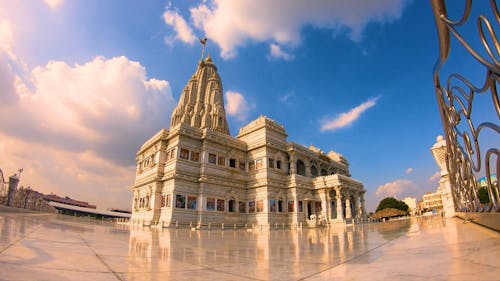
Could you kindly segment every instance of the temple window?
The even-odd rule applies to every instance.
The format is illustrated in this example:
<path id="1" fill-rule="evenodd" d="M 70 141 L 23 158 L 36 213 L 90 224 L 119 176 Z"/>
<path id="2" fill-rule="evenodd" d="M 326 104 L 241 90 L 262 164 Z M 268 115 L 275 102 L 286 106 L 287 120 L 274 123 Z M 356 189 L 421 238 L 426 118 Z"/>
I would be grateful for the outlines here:
<path id="1" fill-rule="evenodd" d="M 212 164 L 216 164 L 217 162 L 217 156 L 215 154 L 209 153 L 208 158 L 208 162 Z"/>
<path id="2" fill-rule="evenodd" d="M 200 154 L 199 152 L 191 151 L 191 161 L 199 162 Z"/>
<path id="3" fill-rule="evenodd" d="M 234 199 L 230 199 L 232 200 L 229 200 L 228 205 L 228 212 L 236 212 L 236 201 Z"/>
<path id="4" fill-rule="evenodd" d="M 284 212 L 284 201 L 282 200 L 278 200 L 278 212 Z"/>
<path id="5" fill-rule="evenodd" d="M 176 194 L 176 205 L 175 203 L 176 208 L 180 208 L 184 209 L 186 205 L 186 197 L 185 195 L 177 194 Z"/>
<path id="6" fill-rule="evenodd" d="M 277 169 L 281 169 L 281 162 L 282 164 L 281 160 L 277 160 L 276 163 L 276 167 Z"/>
<path id="7" fill-rule="evenodd" d="M 209 197 L 208 199 L 207 197 L 206 209 L 209 211 L 215 211 L 215 198 L 213 198 Z"/>
<path id="8" fill-rule="evenodd" d="M 321 202 L 315 202 L 315 211 L 318 213 L 322 211 L 322 207 Z"/>
<path id="9" fill-rule="evenodd" d="M 318 176 L 318 172 L 317 168 L 313 165 L 312 167 L 311 165 L 311 173 L 312 177 L 316 177 Z"/>
<path id="10" fill-rule="evenodd" d="M 244 201 L 240 201 L 239 204 L 239 213 L 246 213 L 246 203 Z"/>
<path id="11" fill-rule="evenodd" d="M 287 206 L 288 204 L 288 212 L 294 212 L 294 202 L 293 200 L 289 200 Z"/>
<path id="12" fill-rule="evenodd" d="M 305 165 L 301 160 L 297 160 L 296 164 L 297 174 L 304 176 L 306 176 L 306 172 Z"/>
<path id="13" fill-rule="evenodd" d="M 299 200 L 298 203 L 298 212 L 303 212 L 303 201 Z"/>
<path id="14" fill-rule="evenodd" d="M 184 148 L 181 148 L 180 151 L 180 157 L 181 159 L 185 159 L 188 160 L 189 158 L 189 150 Z"/>
<path id="15" fill-rule="evenodd" d="M 325 169 L 321 169 L 321 176 L 327 176 L 328 174 L 328 173 Z"/>
<path id="16" fill-rule="evenodd" d="M 246 166 L 245 168 L 245 162 L 240 160 L 239 162 L 238 160 L 239 164 L 239 169 L 243 171 L 245 171 Z"/>
<path id="17" fill-rule="evenodd" d="M 270 199 L 270 204 L 269 208 L 270 212 L 276 212 L 277 210 L 276 204 L 276 200 L 274 199 Z"/>
<path id="18" fill-rule="evenodd" d="M 188 196 L 187 197 L 187 208 L 189 209 L 193 209 L 195 210 L 197 206 L 197 197 L 195 196 L 190 196 L 192 195 Z"/>
<path id="19" fill-rule="evenodd" d="M 232 168 L 236 168 L 236 159 L 232 158 L 230 158 L 229 161 L 229 166 Z"/>
<path id="20" fill-rule="evenodd" d="M 271 158 L 269 158 L 268 161 L 268 167 L 270 168 L 274 168 L 274 160 Z"/>
<path id="21" fill-rule="evenodd" d="M 217 199 L 217 211 L 224 212 L 225 210 L 225 200 L 223 199 Z"/>
<path id="22" fill-rule="evenodd" d="M 249 168 L 250 172 L 251 170 L 255 170 L 255 165 L 254 161 L 250 161 L 249 164 Z"/>
<path id="23" fill-rule="evenodd" d="M 255 201 L 249 201 L 248 204 L 248 211 L 249 213 L 253 213 L 257 210 L 256 209 Z"/>

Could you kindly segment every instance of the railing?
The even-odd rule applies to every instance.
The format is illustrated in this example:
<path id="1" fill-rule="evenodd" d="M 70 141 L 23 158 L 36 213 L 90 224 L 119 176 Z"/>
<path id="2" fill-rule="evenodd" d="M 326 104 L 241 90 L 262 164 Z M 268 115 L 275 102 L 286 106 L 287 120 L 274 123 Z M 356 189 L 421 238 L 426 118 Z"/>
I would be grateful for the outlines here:
<path id="1" fill-rule="evenodd" d="M 498 180 L 491 175 L 498 175 L 500 164 L 500 137 L 499 119 L 500 115 L 500 104 L 497 89 L 500 72 L 500 45 L 495 31 L 499 31 L 500 19 L 497 3 L 493 0 L 489 3 L 491 10 L 481 11 L 476 17 L 472 15 L 473 0 L 459 1 L 449 1 L 450 4 L 465 3 L 461 18 L 455 20 L 448 17 L 446 3 L 442 0 L 431 0 L 435 18 L 439 41 L 439 56 L 433 71 L 436 95 L 447 145 L 447 164 L 456 211 L 499 211 L 499 193 Z M 468 71 L 468 75 L 456 73 L 456 68 L 448 74 L 443 68 L 459 65 L 467 58 L 474 62 L 474 66 L 479 68 L 484 82 L 481 87 L 471 82 L 477 80 L 478 72 Z M 479 202 L 477 176 L 486 175 L 487 189 L 490 203 L 486 207 Z M 464 33 L 475 21 L 478 40 L 468 40 Z M 454 61 L 450 62 L 450 54 L 457 50 L 459 56 L 464 52 L 466 56 Z M 490 116 L 484 113 L 482 118 L 476 118 L 479 113 L 490 111 Z M 486 5 L 487 1 L 475 1 L 475 4 Z M 493 19 L 488 20 L 487 14 Z"/>

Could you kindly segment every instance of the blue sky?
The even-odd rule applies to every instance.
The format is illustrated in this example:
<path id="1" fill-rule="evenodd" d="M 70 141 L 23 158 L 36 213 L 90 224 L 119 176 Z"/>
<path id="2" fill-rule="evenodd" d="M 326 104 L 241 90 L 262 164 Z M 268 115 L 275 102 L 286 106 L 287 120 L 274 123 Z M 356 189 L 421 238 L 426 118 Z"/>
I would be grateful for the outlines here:
<path id="1" fill-rule="evenodd" d="M 374 210 L 380 200 L 389 195 L 399 197 L 414 196 L 420 199 L 423 193 L 436 190 L 438 169 L 429 150 L 442 130 L 433 88 L 432 69 L 437 57 L 438 44 L 432 11 L 428 1 L 251 1 L 66 1 L 62 0 L 32 1 L 7 1 L 0 2 L 0 168 L 8 175 L 23 166 L 22 183 L 44 192 L 52 192 L 96 203 L 100 207 L 129 208 L 135 169 L 134 157 L 138 147 L 155 132 L 168 126 L 171 112 L 185 84 L 194 72 L 201 50 L 197 37 L 208 36 L 206 54 L 210 54 L 222 78 L 231 135 L 236 135 L 240 127 L 263 114 L 284 125 L 290 140 L 307 146 L 313 144 L 326 152 L 332 149 L 348 158 L 352 177 L 361 180 L 368 191 L 366 195 L 368 210 Z M 468 68 L 468 61 L 453 66 Z"/>

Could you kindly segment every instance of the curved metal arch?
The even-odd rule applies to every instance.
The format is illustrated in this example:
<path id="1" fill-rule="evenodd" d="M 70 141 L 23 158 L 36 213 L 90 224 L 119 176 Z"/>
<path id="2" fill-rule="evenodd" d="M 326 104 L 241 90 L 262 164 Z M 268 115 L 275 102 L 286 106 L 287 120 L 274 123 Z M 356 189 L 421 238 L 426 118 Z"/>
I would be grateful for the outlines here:
<path id="1" fill-rule="evenodd" d="M 451 182 L 453 199 L 457 210 L 466 211 L 480 211 L 477 176 L 482 171 L 485 175 L 492 209 L 499 212 L 499 191 L 498 180 L 492 182 L 491 175 L 500 171 L 500 152 L 494 140 L 492 145 L 480 143 L 481 136 L 488 134 L 498 139 L 500 135 L 500 127 L 497 123 L 500 119 L 500 104 L 496 85 L 499 81 L 500 71 L 500 44 L 495 30 L 499 30 L 500 22 L 500 14 L 495 0 L 489 0 L 494 20 L 490 20 L 483 14 L 478 15 L 474 20 L 472 14 L 472 0 L 466 0 L 462 16 L 456 20 L 448 18 L 446 4 L 443 0 L 431 0 L 438 33 L 439 45 L 439 55 L 436 61 L 433 72 L 435 91 L 441 117 L 447 145 L 447 157 L 446 162 Z M 458 43 L 457 48 L 462 47 L 485 69 L 484 84 L 478 87 L 462 74 L 454 73 L 446 76 L 441 73 L 443 67 L 447 62 L 451 51 L 450 39 L 453 35 Z M 496 120 L 476 120 L 472 114 L 475 107 L 478 96 L 486 97 L 490 95 L 490 105 L 497 116 Z M 483 49 L 481 53 L 471 45 L 460 32 L 461 27 L 475 20 L 480 45 Z M 496 159 L 496 164 L 491 165 Z"/>

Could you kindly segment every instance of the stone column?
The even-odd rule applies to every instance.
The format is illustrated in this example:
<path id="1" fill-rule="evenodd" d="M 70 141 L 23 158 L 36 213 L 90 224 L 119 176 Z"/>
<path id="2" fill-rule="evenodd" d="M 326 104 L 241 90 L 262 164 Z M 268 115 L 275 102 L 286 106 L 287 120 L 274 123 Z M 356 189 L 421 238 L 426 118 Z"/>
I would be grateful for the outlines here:
<path id="1" fill-rule="evenodd" d="M 311 165 L 309 160 L 304 160 L 307 162 L 304 162 L 305 170 L 305 175 L 306 177 L 310 177 L 312 176 L 311 173 Z"/>
<path id="2" fill-rule="evenodd" d="M 346 219 L 351 219 L 352 217 L 350 202 L 349 194 L 346 194 L 345 204 L 346 206 Z"/>
<path id="3" fill-rule="evenodd" d="M 294 153 L 290 153 L 289 157 L 290 169 L 289 173 L 290 175 L 295 174 L 297 173 L 296 166 L 296 160 L 295 155 Z"/>
<path id="4" fill-rule="evenodd" d="M 336 200 L 337 216 L 337 220 L 344 220 L 343 212 L 342 207 L 342 196 L 340 187 L 338 188 L 336 188 Z"/>
<path id="5" fill-rule="evenodd" d="M 327 223 L 330 223 L 331 219 L 331 200 L 330 191 L 329 189 L 325 189 L 326 201 L 327 202 L 325 206 L 326 217 Z"/>
<path id="6" fill-rule="evenodd" d="M 329 220 L 328 212 L 329 212 L 328 196 L 327 191 L 328 190 L 324 189 L 322 191 L 321 189 L 320 195 L 322 207 L 321 214 L 324 218 L 325 219 L 325 223 L 327 223 Z"/>
<path id="7" fill-rule="evenodd" d="M 360 213 L 360 206 L 359 202 L 360 202 L 359 192 L 356 192 L 354 199 L 354 211 L 355 213 L 354 218 L 358 219 L 359 218 L 361 217 Z"/>

